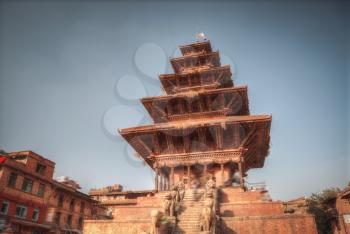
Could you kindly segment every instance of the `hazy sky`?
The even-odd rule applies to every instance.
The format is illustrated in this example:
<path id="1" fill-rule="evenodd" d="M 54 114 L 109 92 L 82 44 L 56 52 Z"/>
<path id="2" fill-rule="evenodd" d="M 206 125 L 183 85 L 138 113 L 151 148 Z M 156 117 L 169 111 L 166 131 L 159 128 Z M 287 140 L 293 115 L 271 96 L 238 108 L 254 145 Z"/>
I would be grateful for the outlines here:
<path id="1" fill-rule="evenodd" d="M 316 192 L 324 188 L 337 186 L 344 187 L 349 180 L 349 159 L 348 138 L 350 110 L 349 94 L 350 86 L 350 31 L 348 22 L 350 9 L 344 2 L 326 1 L 191 1 L 150 1 L 146 2 L 136 1 L 0 1 L 0 146 L 8 151 L 13 151 L 30 149 L 56 162 L 56 176 L 67 175 L 80 182 L 86 191 L 91 188 L 120 183 L 128 189 L 153 188 L 153 175 L 150 169 L 140 163 L 116 132 L 117 128 L 134 126 L 151 122 L 142 106 L 136 99 L 144 96 L 161 94 L 157 74 L 171 72 L 168 61 L 169 56 L 179 55 L 176 46 L 194 41 L 196 32 L 204 31 L 211 40 L 214 48 L 219 50 L 224 62 L 233 65 L 235 85 L 248 85 L 251 114 L 273 114 L 271 152 L 263 169 L 249 171 L 248 182 L 265 181 L 273 199 L 290 199 Z"/>

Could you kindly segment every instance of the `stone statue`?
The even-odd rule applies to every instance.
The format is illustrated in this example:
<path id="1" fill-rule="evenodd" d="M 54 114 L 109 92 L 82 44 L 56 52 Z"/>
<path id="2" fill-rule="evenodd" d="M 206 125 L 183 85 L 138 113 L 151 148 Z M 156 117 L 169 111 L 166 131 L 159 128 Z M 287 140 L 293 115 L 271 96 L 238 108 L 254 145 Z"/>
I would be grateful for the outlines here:
<path id="1" fill-rule="evenodd" d="M 170 209 L 170 216 L 174 216 L 175 215 L 175 211 L 178 203 L 180 201 L 179 198 L 179 193 L 178 188 L 177 186 L 173 186 L 173 188 L 171 192 L 171 197 L 172 201 Z"/>
<path id="2" fill-rule="evenodd" d="M 214 178 L 211 178 L 207 181 L 206 186 L 206 191 L 211 191 L 215 189 L 216 188 L 216 184 L 214 180 L 212 179 Z"/>
<path id="3" fill-rule="evenodd" d="M 151 213 L 151 227 L 150 234 L 158 234 L 158 229 L 159 215 L 159 211 L 157 210 L 152 210 Z"/>
<path id="4" fill-rule="evenodd" d="M 206 197 L 204 201 L 204 206 L 201 213 L 201 230 L 205 232 L 210 232 L 212 231 L 213 223 L 215 217 L 214 208 L 214 202 L 213 193 L 209 192 L 207 192 L 206 195 Z"/>
<path id="5" fill-rule="evenodd" d="M 178 201 L 180 201 L 184 198 L 185 190 L 185 186 L 183 182 L 181 181 L 179 181 L 177 185 L 178 193 L 179 193 L 179 197 Z"/>
<path id="6" fill-rule="evenodd" d="M 171 193 L 166 193 L 163 199 L 163 205 L 162 203 L 163 211 L 165 216 L 171 216 L 173 212 L 171 210 L 172 205 L 173 201 L 172 202 L 172 197 Z"/>
<path id="7" fill-rule="evenodd" d="M 106 216 L 109 218 L 113 218 L 113 212 L 111 208 L 108 208 L 106 212 Z"/>

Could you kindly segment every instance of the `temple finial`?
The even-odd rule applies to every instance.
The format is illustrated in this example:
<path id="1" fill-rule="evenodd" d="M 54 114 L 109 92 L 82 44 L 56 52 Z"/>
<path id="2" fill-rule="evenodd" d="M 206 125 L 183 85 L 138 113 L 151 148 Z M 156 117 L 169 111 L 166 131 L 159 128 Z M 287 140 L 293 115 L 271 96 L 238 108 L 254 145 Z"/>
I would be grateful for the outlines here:
<path id="1" fill-rule="evenodd" d="M 205 32 L 198 32 L 200 33 L 196 33 L 196 40 L 199 41 L 203 41 L 207 40 L 207 38 L 205 34 L 203 33 Z"/>

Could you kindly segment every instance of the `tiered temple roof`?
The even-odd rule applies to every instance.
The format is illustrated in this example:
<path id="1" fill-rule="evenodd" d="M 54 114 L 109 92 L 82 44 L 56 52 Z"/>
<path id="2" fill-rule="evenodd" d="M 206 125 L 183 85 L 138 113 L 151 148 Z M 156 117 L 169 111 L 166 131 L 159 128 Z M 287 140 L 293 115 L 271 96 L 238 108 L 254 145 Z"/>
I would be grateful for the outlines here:
<path id="1" fill-rule="evenodd" d="M 244 164 L 244 173 L 251 168 L 258 168 L 263 167 L 265 159 L 269 151 L 271 115 L 250 115 L 248 98 L 246 86 L 235 87 L 231 78 L 230 66 L 221 66 L 219 53 L 213 51 L 209 40 L 186 45 L 180 46 L 183 57 L 170 59 L 175 73 L 160 75 L 160 80 L 166 94 L 162 96 L 141 98 L 142 103 L 156 124 L 123 129 L 119 129 L 120 133 L 146 162 L 154 169 L 162 167 L 173 167 L 185 165 L 234 162 Z"/>

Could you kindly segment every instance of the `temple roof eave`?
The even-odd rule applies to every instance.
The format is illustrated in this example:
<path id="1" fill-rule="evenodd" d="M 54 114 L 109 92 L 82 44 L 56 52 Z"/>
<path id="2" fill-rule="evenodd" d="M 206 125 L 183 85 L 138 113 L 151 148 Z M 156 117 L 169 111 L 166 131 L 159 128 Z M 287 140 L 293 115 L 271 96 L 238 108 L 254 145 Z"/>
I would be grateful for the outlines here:
<path id="1" fill-rule="evenodd" d="M 179 46 L 179 47 L 181 51 L 185 50 L 189 48 L 198 47 L 204 47 L 206 46 L 209 50 L 210 52 L 212 49 L 210 40 L 206 40 L 204 41 L 199 41 L 189 44 L 184 44 Z"/>
<path id="2" fill-rule="evenodd" d="M 220 71 L 226 71 L 230 73 L 232 75 L 230 68 L 230 65 L 223 65 L 219 67 L 203 68 L 202 70 L 196 71 L 190 71 L 192 72 L 177 74 L 179 73 L 161 74 L 160 73 L 159 78 L 162 80 L 169 79 L 173 78 L 177 76 L 185 76 L 190 75 L 194 73 L 200 73 L 200 74 L 204 73 L 208 73 Z"/>
<path id="3" fill-rule="evenodd" d="M 203 57 L 208 57 L 212 56 L 218 59 L 220 58 L 219 55 L 219 51 L 214 51 L 212 52 L 207 53 L 201 54 L 203 53 L 195 54 L 191 54 L 185 55 L 178 57 L 172 58 L 171 57 L 170 62 L 182 61 L 183 60 L 196 58 Z"/>
<path id="4" fill-rule="evenodd" d="M 248 115 L 244 116 L 232 116 L 216 118 L 212 118 L 203 120 L 202 119 L 192 120 L 186 120 L 176 121 L 165 123 L 159 123 L 150 125 L 146 125 L 122 129 L 118 129 L 118 131 L 122 136 L 126 136 L 130 134 L 140 134 L 144 133 L 160 131 L 177 129 L 184 128 L 190 128 L 209 125 L 214 125 L 227 123 L 232 122 L 236 123 L 253 122 L 257 123 L 258 122 L 271 122 L 273 116 L 269 115 Z"/>
<path id="5" fill-rule="evenodd" d="M 187 92 L 192 94 L 195 93 L 199 95 L 203 95 L 215 93 L 219 93 L 231 91 L 236 92 L 240 91 L 247 92 L 247 87 L 246 85 L 244 86 L 240 86 L 225 88 L 215 89 L 211 90 L 207 90 L 203 89 L 203 90 Z M 189 97 L 186 92 L 182 92 L 184 93 L 173 94 L 158 96 L 153 96 L 142 98 L 141 97 L 141 102 L 144 104 L 148 102 L 164 100 L 167 100 L 172 98 L 183 97 Z"/>

